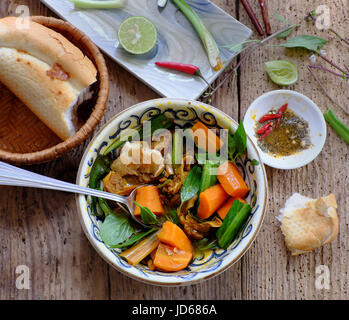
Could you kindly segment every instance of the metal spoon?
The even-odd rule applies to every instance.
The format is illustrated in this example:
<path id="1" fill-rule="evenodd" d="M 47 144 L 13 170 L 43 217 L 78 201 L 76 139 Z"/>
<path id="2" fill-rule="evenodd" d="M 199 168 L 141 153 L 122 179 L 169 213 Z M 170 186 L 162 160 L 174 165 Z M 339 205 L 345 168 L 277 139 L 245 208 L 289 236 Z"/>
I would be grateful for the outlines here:
<path id="1" fill-rule="evenodd" d="M 85 195 L 93 196 L 114 201 L 126 205 L 132 218 L 138 223 L 142 225 L 145 228 L 151 228 L 134 216 L 134 211 L 135 207 L 134 202 L 136 195 L 136 190 L 146 185 L 139 186 L 132 191 L 130 195 L 126 197 L 106 192 L 93 189 L 62 181 L 51 178 L 25 170 L 0 161 L 0 185 L 7 186 L 12 186 L 31 187 L 38 188 L 55 190 L 74 193 Z"/>

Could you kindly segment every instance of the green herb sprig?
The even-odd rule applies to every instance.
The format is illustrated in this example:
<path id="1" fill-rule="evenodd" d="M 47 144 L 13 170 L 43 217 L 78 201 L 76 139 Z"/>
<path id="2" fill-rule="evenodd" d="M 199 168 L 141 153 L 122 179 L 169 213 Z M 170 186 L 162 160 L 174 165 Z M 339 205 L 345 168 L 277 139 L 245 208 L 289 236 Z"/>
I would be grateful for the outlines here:
<path id="1" fill-rule="evenodd" d="M 288 26 L 278 31 L 267 37 L 262 40 L 248 41 L 253 42 L 244 47 L 246 41 L 237 44 L 229 45 L 224 46 L 227 47 L 231 47 L 235 53 L 240 54 L 245 51 L 246 52 L 240 59 L 234 67 L 230 67 L 230 71 L 226 75 L 221 82 L 218 83 L 212 91 L 207 92 L 203 95 L 202 100 L 206 102 L 210 101 L 211 98 L 226 81 L 232 76 L 236 76 L 240 67 L 245 60 L 250 56 L 252 52 L 272 39 L 285 32 L 291 28 L 299 26 L 295 23 L 294 25 Z M 236 48 L 242 46 L 242 50 L 239 52 L 235 52 Z"/>
<path id="2" fill-rule="evenodd" d="M 291 24 L 285 19 L 278 14 L 276 13 L 274 13 L 274 17 L 278 19 L 280 21 L 286 24 L 286 25 L 290 25 L 289 29 L 282 33 L 281 33 L 275 37 L 278 38 L 285 38 L 291 34 L 296 27 L 300 26 L 300 24 L 296 24 L 291 26 Z"/>

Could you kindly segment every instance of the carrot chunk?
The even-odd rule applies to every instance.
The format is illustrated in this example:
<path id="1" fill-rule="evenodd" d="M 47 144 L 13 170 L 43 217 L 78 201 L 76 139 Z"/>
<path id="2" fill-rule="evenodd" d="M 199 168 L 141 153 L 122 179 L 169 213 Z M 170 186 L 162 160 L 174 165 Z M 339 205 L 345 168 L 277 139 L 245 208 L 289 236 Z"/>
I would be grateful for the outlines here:
<path id="1" fill-rule="evenodd" d="M 213 130 L 211 130 L 201 122 L 199 121 L 197 122 L 196 122 L 192 128 L 194 140 L 196 144 L 198 147 L 203 149 L 208 152 L 213 153 L 217 151 L 222 147 L 223 143 L 219 137 L 215 134 Z"/>
<path id="2" fill-rule="evenodd" d="M 206 219 L 210 217 L 226 200 L 229 196 L 225 191 L 220 184 L 217 184 L 205 190 L 204 192 L 200 193 L 199 200 L 199 205 L 198 209 L 197 214 L 200 219 Z"/>
<path id="3" fill-rule="evenodd" d="M 140 204 L 141 206 L 146 207 L 151 210 L 154 214 L 159 215 L 161 215 L 165 213 L 164 208 L 161 202 L 160 197 L 159 191 L 157 186 L 146 186 L 138 189 L 137 190 L 136 198 L 136 202 Z M 139 206 L 135 206 L 135 209 L 134 214 L 136 215 L 140 215 L 141 213 Z"/>
<path id="4" fill-rule="evenodd" d="M 193 251 L 193 247 L 191 242 L 187 236 L 181 228 L 175 224 L 169 221 L 166 221 L 163 225 L 158 235 L 158 238 L 164 243 L 177 248 L 184 251 L 192 253 Z"/>
<path id="5" fill-rule="evenodd" d="M 154 266 L 161 271 L 172 272 L 179 271 L 187 267 L 192 259 L 192 253 L 182 250 L 160 243 L 156 251 L 155 258 L 153 261 Z"/>
<path id="6" fill-rule="evenodd" d="M 249 190 L 249 189 L 243 179 L 235 164 L 231 162 L 227 162 L 220 165 L 218 169 L 218 179 L 220 183 L 226 192 L 231 196 L 237 198 L 241 197 L 241 198 L 245 197 Z"/>
<path id="7" fill-rule="evenodd" d="M 217 211 L 218 214 L 221 219 L 224 220 L 232 205 L 234 201 L 234 200 L 238 200 L 243 203 L 245 204 L 247 203 L 244 199 L 240 198 L 236 198 L 230 197 Z"/>

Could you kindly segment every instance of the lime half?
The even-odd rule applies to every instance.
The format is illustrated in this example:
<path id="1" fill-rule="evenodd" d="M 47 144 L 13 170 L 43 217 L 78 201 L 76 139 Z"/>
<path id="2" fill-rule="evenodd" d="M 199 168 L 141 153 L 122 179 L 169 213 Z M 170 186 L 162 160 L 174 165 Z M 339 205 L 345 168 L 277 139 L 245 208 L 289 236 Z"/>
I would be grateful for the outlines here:
<path id="1" fill-rule="evenodd" d="M 273 60 L 275 61 L 270 61 L 265 63 L 265 70 L 270 78 L 273 82 L 279 85 L 290 85 L 295 84 L 298 80 L 298 70 L 296 66 L 292 63 L 288 61 L 284 60 Z"/>
<path id="2" fill-rule="evenodd" d="M 133 16 L 124 20 L 121 24 L 118 31 L 118 35 L 119 41 L 122 47 L 128 52 L 134 54 L 144 54 L 148 52 L 155 46 L 157 39 L 157 32 L 156 28 L 152 22 L 148 19 L 144 17 L 140 16 Z"/>

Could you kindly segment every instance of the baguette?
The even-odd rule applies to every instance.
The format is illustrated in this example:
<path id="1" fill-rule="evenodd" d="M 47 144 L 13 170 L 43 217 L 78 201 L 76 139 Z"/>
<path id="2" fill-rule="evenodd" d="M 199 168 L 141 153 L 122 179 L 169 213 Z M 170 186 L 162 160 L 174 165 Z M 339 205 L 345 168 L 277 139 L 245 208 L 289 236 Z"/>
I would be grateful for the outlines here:
<path id="1" fill-rule="evenodd" d="M 0 20 L 0 81 L 6 86 L 52 130 L 64 141 L 76 133 L 78 129 L 78 122 L 76 112 L 78 105 L 84 100 L 84 96 L 89 92 L 92 84 L 96 82 L 97 71 L 91 60 L 87 57 L 75 46 L 60 34 L 44 26 L 33 21 L 29 21 L 29 28 L 17 28 L 15 17 L 7 17 Z"/>

